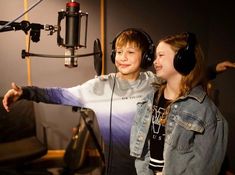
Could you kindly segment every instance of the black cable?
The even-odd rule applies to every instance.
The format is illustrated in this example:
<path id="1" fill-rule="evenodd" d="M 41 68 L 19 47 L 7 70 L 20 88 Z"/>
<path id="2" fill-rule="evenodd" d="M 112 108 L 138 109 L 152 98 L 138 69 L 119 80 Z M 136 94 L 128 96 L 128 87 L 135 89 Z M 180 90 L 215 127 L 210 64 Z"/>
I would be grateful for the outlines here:
<path id="1" fill-rule="evenodd" d="M 110 113 L 109 128 L 109 144 L 108 159 L 107 164 L 106 175 L 109 175 L 110 170 L 111 172 L 110 168 L 112 165 L 112 143 L 113 145 L 112 140 L 112 108 L 113 96 L 116 83 L 116 74 L 118 73 L 115 73 L 114 77 L 114 81 L 112 91 L 110 103 Z"/>

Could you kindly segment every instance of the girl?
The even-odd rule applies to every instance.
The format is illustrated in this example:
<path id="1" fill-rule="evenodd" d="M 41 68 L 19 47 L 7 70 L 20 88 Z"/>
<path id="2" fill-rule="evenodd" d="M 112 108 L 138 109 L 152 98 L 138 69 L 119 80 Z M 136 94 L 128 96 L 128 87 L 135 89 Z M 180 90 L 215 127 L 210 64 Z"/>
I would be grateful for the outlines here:
<path id="1" fill-rule="evenodd" d="M 150 93 L 145 99 L 138 103 L 137 113 L 134 124 L 131 131 L 131 155 L 137 158 L 136 163 L 137 174 L 145 175 L 148 174 L 149 168 L 156 174 L 173 175 L 214 175 L 218 174 L 225 155 L 227 143 L 228 131 L 227 123 L 225 119 L 217 108 L 207 94 L 207 85 L 205 72 L 205 61 L 202 52 L 194 34 L 190 33 L 181 33 L 161 39 L 156 49 L 156 58 L 154 65 L 157 76 L 166 81 L 159 87 L 157 87 L 155 93 Z"/>

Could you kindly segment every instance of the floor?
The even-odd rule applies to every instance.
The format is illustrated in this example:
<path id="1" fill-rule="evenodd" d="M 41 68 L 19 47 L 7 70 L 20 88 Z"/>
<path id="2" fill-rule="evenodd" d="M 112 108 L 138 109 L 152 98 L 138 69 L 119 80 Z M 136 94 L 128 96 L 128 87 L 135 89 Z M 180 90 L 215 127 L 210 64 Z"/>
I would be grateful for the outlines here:
<path id="1" fill-rule="evenodd" d="M 8 168 L 0 169 L 0 175 L 101 175 L 100 160 L 96 153 L 92 155 L 93 154 L 87 154 L 89 155 L 84 162 L 84 165 L 79 169 L 73 172 L 72 171 L 68 171 L 64 169 L 65 165 L 63 160 L 64 150 L 49 150 L 47 155 L 43 157 L 24 166 L 23 166 L 16 168 Z"/>

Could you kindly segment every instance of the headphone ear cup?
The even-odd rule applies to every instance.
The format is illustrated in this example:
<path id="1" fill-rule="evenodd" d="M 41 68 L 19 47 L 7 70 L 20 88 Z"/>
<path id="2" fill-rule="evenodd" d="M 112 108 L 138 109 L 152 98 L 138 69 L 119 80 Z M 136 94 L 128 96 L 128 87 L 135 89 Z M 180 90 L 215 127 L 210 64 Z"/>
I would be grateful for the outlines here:
<path id="1" fill-rule="evenodd" d="M 118 37 L 121 33 L 119 33 L 114 39 L 112 42 L 112 48 L 110 49 L 112 49 L 110 57 L 111 57 L 111 60 L 113 64 L 115 64 L 116 50 L 115 49 L 116 41 Z"/>
<path id="2" fill-rule="evenodd" d="M 186 47 L 179 49 L 179 50 L 175 56 L 173 61 L 174 67 L 177 71 L 183 75 L 187 75 L 192 71 L 195 66 L 196 62 L 195 53 L 194 54 L 196 40 L 195 35 L 191 33 L 188 33 L 188 39 Z"/>
<path id="3" fill-rule="evenodd" d="M 114 65 L 115 63 L 116 51 L 112 50 L 111 55 L 111 60 Z"/>
<path id="4" fill-rule="evenodd" d="M 143 54 L 141 64 L 141 68 L 146 69 L 151 66 L 152 66 L 155 56 L 154 58 L 155 47 L 154 44 L 149 43 L 150 45 L 148 50 Z"/>
<path id="5" fill-rule="evenodd" d="M 196 63 L 196 61 L 195 56 L 193 51 L 186 50 L 184 49 L 180 49 L 177 54 L 176 54 L 174 59 L 174 63 L 173 63 L 176 70 L 180 73 L 184 75 L 185 75 L 189 74 L 194 67 Z"/>

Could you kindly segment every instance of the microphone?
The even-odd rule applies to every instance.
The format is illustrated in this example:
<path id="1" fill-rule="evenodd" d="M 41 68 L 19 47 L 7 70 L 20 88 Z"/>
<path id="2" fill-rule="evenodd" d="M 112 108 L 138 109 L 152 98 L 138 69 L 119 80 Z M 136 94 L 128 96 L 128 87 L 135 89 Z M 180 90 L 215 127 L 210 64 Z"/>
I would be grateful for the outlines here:
<path id="1" fill-rule="evenodd" d="M 65 45 L 67 49 L 65 51 L 65 55 L 69 55 L 74 56 L 75 54 L 75 48 L 76 50 L 79 44 L 80 29 L 79 18 L 80 18 L 79 14 L 80 6 L 78 2 L 72 1 L 73 2 L 68 2 L 66 5 L 66 27 L 65 32 L 66 30 L 65 37 Z M 77 61 L 78 58 L 72 57 L 68 58 L 65 58 L 65 66 L 70 67 L 76 67 L 78 66 Z"/>
<path id="2" fill-rule="evenodd" d="M 65 43 L 63 43 L 63 38 L 60 37 L 60 32 L 61 28 L 59 27 L 57 39 L 57 42 L 59 46 L 61 45 L 65 47 L 66 48 L 65 52 L 65 56 L 70 56 L 72 57 L 65 58 L 65 63 L 63 64 L 67 67 L 76 67 L 78 66 L 77 61 L 78 58 L 74 56 L 75 54 L 75 50 L 79 47 L 80 43 L 79 44 L 80 38 L 80 4 L 77 2 L 73 0 L 69 1 L 71 2 L 66 3 L 66 11 L 57 12 L 59 13 L 58 20 L 58 26 L 60 26 L 61 19 L 62 20 L 65 16 L 66 21 L 65 26 Z"/>

